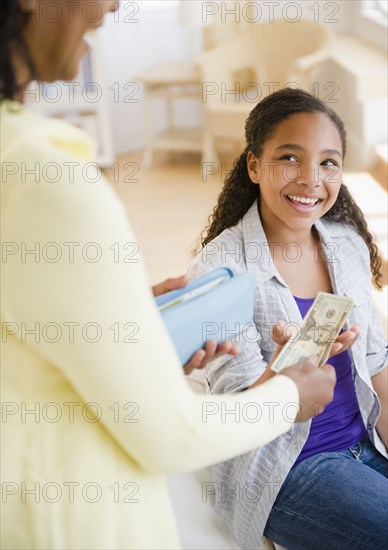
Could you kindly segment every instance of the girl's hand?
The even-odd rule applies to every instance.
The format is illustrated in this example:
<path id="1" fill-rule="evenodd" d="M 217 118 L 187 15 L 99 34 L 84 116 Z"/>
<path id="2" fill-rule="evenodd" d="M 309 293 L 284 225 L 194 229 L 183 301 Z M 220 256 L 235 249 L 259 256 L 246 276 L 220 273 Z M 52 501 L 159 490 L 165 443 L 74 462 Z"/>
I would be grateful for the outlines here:
<path id="1" fill-rule="evenodd" d="M 272 327 L 272 335 L 273 341 L 278 345 L 265 371 L 253 385 L 254 386 L 264 383 L 277 374 L 270 368 L 274 361 L 280 353 L 285 345 L 292 335 L 286 329 L 286 324 L 284 321 L 280 321 Z M 337 355 L 348 349 L 356 340 L 360 333 L 360 328 L 357 324 L 351 327 L 351 328 L 337 336 L 336 340 L 333 342 L 330 353 L 330 357 Z"/>
<path id="2" fill-rule="evenodd" d="M 274 361 L 280 353 L 287 342 L 292 335 L 285 330 L 286 325 L 285 321 L 280 321 L 272 327 L 272 337 L 273 341 L 278 345 L 265 371 L 251 387 L 259 385 L 265 382 L 277 374 L 270 368 Z"/>
<path id="3" fill-rule="evenodd" d="M 332 345 L 330 353 L 330 357 L 337 355 L 348 349 L 352 345 L 354 344 L 360 333 L 360 328 L 358 325 L 354 325 L 349 329 L 338 335 L 335 341 Z"/>
<path id="4" fill-rule="evenodd" d="M 218 345 L 216 341 L 212 340 L 206 343 L 203 349 L 196 351 L 189 361 L 184 367 L 185 374 L 188 375 L 195 369 L 202 369 L 211 361 L 220 356 L 228 354 L 233 356 L 239 354 L 239 350 L 236 344 L 232 342 L 226 341 Z M 170 291 L 183 288 L 189 283 L 189 279 L 186 275 L 175 278 L 170 278 L 152 287 L 152 292 L 155 297 Z"/>
<path id="5" fill-rule="evenodd" d="M 285 321 L 280 320 L 277 324 L 272 327 L 272 337 L 273 341 L 278 345 L 268 365 L 269 368 L 273 363 L 282 350 L 284 346 L 288 341 L 292 335 L 285 329 L 286 325 Z"/>
<path id="6" fill-rule="evenodd" d="M 272 327 L 272 337 L 273 341 L 278 345 L 270 361 L 267 366 L 266 370 L 260 378 L 260 383 L 264 382 L 269 379 L 276 375 L 276 373 L 270 369 L 271 366 L 282 350 L 285 344 L 286 344 L 292 335 L 285 330 L 286 325 L 285 321 L 280 321 Z"/>
<path id="7" fill-rule="evenodd" d="M 338 335 L 332 345 L 329 357 L 337 355 L 348 349 L 352 345 L 354 344 L 360 333 L 360 326 L 355 325 Z M 291 334 L 287 334 L 284 321 L 279 321 L 272 329 L 272 337 L 277 346 L 273 356 L 268 366 L 270 366 L 279 354 L 291 336 Z"/>

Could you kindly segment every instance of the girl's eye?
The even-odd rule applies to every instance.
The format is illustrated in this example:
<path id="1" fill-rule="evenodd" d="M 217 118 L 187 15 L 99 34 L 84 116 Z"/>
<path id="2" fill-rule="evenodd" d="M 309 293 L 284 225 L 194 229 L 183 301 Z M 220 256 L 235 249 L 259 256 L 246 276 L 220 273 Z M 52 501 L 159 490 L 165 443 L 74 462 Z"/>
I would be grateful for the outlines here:
<path id="1" fill-rule="evenodd" d="M 285 155 L 281 157 L 281 160 L 285 160 L 290 161 L 297 162 L 298 159 L 293 155 L 289 154 L 290 155 Z"/>
<path id="2" fill-rule="evenodd" d="M 338 163 L 336 161 L 329 159 L 326 160 L 321 163 L 321 165 L 326 166 L 334 166 L 338 167 Z"/>

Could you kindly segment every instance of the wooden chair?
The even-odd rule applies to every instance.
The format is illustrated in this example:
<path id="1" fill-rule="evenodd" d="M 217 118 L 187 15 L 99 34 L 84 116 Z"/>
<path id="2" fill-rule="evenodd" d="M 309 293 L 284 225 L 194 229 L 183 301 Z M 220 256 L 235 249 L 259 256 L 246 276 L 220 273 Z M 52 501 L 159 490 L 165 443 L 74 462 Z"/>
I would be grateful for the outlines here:
<path id="1" fill-rule="evenodd" d="M 317 76 L 320 65 L 329 55 L 333 42 L 333 34 L 326 26 L 309 21 L 301 21 L 293 23 L 276 19 L 273 23 L 251 24 L 239 32 L 228 32 L 228 37 L 215 47 L 198 55 L 194 60 L 201 72 L 202 88 L 202 99 L 205 109 L 205 119 L 203 157 L 204 162 L 218 162 L 217 150 L 219 141 L 225 141 L 244 145 L 244 129 L 245 121 L 250 111 L 258 101 L 270 93 L 287 85 L 309 90 Z"/>

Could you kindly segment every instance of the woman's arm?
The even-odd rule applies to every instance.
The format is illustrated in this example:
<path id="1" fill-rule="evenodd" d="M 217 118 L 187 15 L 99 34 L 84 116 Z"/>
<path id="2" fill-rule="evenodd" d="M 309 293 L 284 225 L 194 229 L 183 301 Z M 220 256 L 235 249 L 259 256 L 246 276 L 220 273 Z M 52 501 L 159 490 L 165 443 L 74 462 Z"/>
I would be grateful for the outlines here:
<path id="1" fill-rule="evenodd" d="M 377 374 L 371 378 L 372 384 L 377 394 L 380 401 L 381 408 L 381 412 L 376 424 L 376 428 L 378 433 L 386 448 L 388 451 L 388 369 L 386 365 L 385 368 Z"/>
<path id="2" fill-rule="evenodd" d="M 3 320 L 15 327 L 44 327 L 54 323 L 62 329 L 62 337 L 55 344 L 44 338 L 27 337 L 25 345 L 32 347 L 63 374 L 64 380 L 69 381 L 85 402 L 96 402 L 102 411 L 101 421 L 111 435 L 134 461 L 147 470 L 161 472 L 193 470 L 243 453 L 266 443 L 288 431 L 297 413 L 298 391 L 295 383 L 283 376 L 270 381 L 264 386 L 242 394 L 211 396 L 201 396 L 191 392 L 185 380 L 182 367 L 155 306 L 136 241 L 128 225 L 124 210 L 110 187 L 103 181 L 86 182 L 82 176 L 83 164 L 65 154 L 62 162 L 75 161 L 73 182 L 67 180 L 68 169 L 63 165 L 62 179 L 53 183 L 28 177 L 28 181 L 21 182 L 17 175 L 8 184 L 7 206 L 4 211 L 4 240 L 15 244 L 16 253 L 8 257 L 4 267 Z M 128 402 L 136 407 L 136 422 L 125 422 Z M 261 421 L 251 422 L 252 414 L 245 414 L 246 407 L 256 407 Z M 123 411 L 123 418 L 116 422 L 111 412 L 113 405 Z M 27 250 L 38 250 L 38 260 L 33 254 L 23 259 L 20 252 L 23 246 Z M 30 164 L 39 159 L 40 144 L 36 143 L 37 153 L 31 152 Z M 45 158 L 61 163 L 53 148 Z M 62 256 L 55 262 L 48 260 L 59 250 Z M 49 250 L 46 243 L 55 243 Z M 20 338 L 20 330 L 14 336 Z"/>

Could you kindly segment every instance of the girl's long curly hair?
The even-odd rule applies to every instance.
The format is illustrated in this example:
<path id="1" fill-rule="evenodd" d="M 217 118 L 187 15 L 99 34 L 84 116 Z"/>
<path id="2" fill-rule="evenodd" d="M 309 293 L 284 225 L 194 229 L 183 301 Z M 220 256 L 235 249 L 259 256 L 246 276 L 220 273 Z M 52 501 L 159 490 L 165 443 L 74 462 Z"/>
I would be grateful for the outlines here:
<path id="1" fill-rule="evenodd" d="M 16 51 L 26 63 L 32 80 L 35 73 L 35 69 L 27 46 L 22 36 L 22 32 L 30 19 L 31 14 L 22 9 L 18 0 L 1 0 L 0 37 L 0 101 L 7 99 L 13 99 L 20 90 L 20 87 L 17 82 L 13 62 L 14 60 L 13 55 Z"/>
<path id="2" fill-rule="evenodd" d="M 338 129 L 342 145 L 343 159 L 346 151 L 346 133 L 344 125 L 339 116 L 322 101 L 310 94 L 299 89 L 286 88 L 269 95 L 257 104 L 248 117 L 245 127 L 246 148 L 238 159 L 234 162 L 233 169 L 226 178 L 223 188 L 218 198 L 218 202 L 209 218 L 207 227 L 202 232 L 200 242 L 202 248 L 216 237 L 224 230 L 237 224 L 256 200 L 260 201 L 260 186 L 251 182 L 247 168 L 247 157 L 250 150 L 259 159 L 266 141 L 270 139 L 279 124 L 289 116 L 299 113 L 310 113 L 321 112 L 328 116 Z M 378 253 L 378 249 L 368 228 L 364 215 L 355 202 L 345 185 L 341 184 L 340 190 L 336 202 L 322 218 L 352 225 L 363 238 L 369 249 L 371 269 L 375 286 L 380 290 L 382 286 L 381 259 Z"/>

